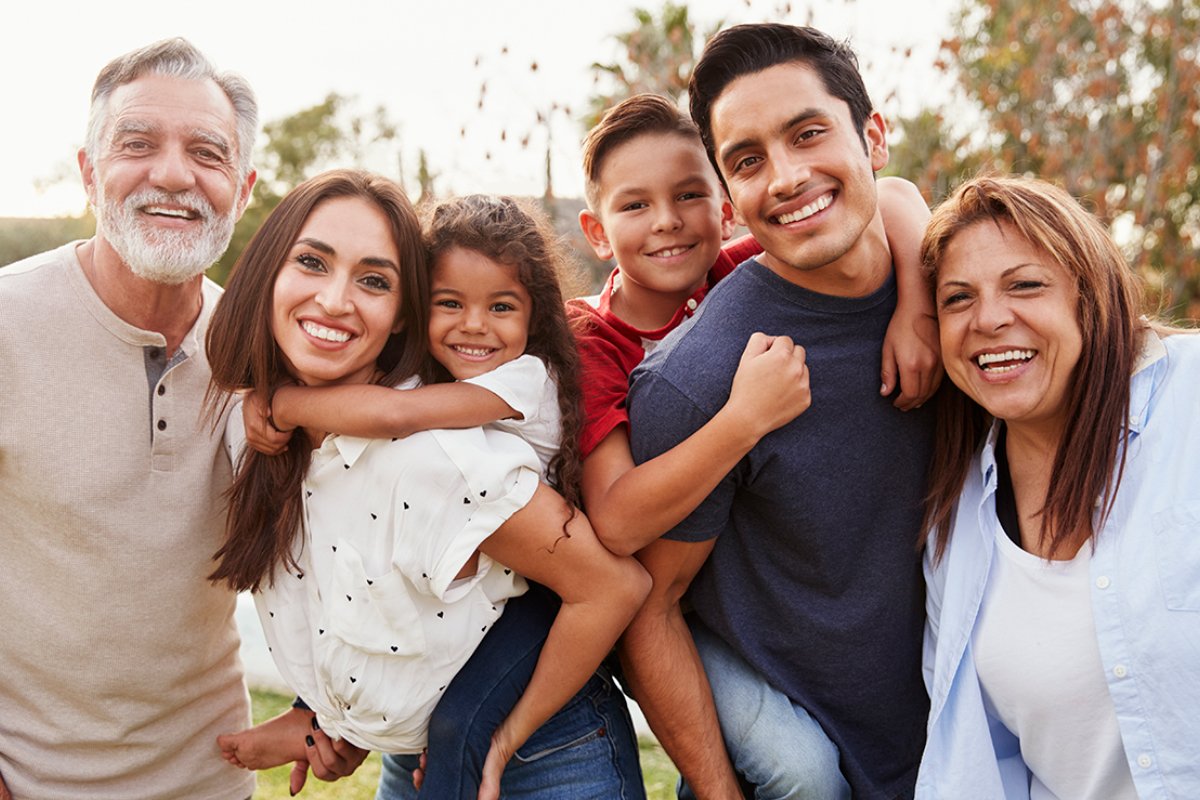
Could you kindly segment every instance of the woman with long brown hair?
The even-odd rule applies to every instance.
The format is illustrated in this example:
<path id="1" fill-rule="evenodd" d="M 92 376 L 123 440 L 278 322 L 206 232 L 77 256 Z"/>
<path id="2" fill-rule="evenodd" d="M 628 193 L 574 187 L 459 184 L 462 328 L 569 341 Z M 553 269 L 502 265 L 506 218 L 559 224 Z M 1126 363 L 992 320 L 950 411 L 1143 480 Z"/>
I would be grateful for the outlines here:
<path id="1" fill-rule="evenodd" d="M 1064 191 L 1039 180 L 988 176 L 965 183 L 935 211 L 923 244 L 923 258 L 933 278 L 945 370 L 953 382 L 939 399 L 938 437 L 926 517 L 928 609 L 925 664 L 932 711 L 916 796 L 930 798 L 1200 797 L 1200 468 L 1200 339 L 1141 318 L 1138 283 L 1106 229 Z"/>
<path id="2" fill-rule="evenodd" d="M 539 480 L 539 461 L 529 446 L 512 434 L 480 427 L 449 431 L 420 431 L 400 439 L 364 440 L 308 428 L 298 431 L 279 457 L 241 451 L 240 414 L 233 414 L 229 439 L 239 472 L 230 496 L 228 535 L 212 579 L 254 591 L 273 656 L 283 675 L 313 712 L 322 730 L 364 748 L 418 753 L 425 741 L 429 715 L 441 692 L 512 598 L 525 591 L 524 575 L 551 588 L 563 599 L 529 688 L 493 737 L 494 760 L 480 797 L 496 797 L 501 770 L 513 752 L 591 676 L 649 588 L 640 566 L 604 551 L 586 522 Z M 340 170 L 314 177 L 289 194 L 265 222 L 239 260 L 209 333 L 214 393 L 251 389 L 266 397 L 284 381 L 313 386 L 394 384 L 419 372 L 426 358 L 430 292 L 415 214 L 395 183 L 365 173 Z M 291 757 L 305 758 L 306 716 L 289 742 Z M 237 763 L 236 747 L 225 754 Z"/>

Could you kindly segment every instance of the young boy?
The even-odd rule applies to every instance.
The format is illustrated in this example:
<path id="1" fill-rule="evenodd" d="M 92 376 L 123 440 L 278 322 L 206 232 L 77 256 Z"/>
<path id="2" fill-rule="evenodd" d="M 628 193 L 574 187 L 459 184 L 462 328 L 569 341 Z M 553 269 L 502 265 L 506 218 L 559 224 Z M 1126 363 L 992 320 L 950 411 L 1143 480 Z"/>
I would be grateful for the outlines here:
<path id="1" fill-rule="evenodd" d="M 689 515 L 761 437 L 802 413 L 810 401 L 803 349 L 786 337 L 755 336 L 748 342 L 726 406 L 697 433 L 659 457 L 635 468 L 630 450 L 626 398 L 630 372 L 669 333 L 690 318 L 709 291 L 743 261 L 762 251 L 749 235 L 722 247 L 733 231 L 733 210 L 707 157 L 697 127 L 666 98 L 643 93 L 615 105 L 585 139 L 584 160 L 589 208 L 579 214 L 584 234 L 600 259 L 615 258 L 618 264 L 598 296 L 568 302 L 583 361 L 583 390 L 586 419 L 581 445 L 584 458 L 583 491 L 585 509 L 603 543 L 620 555 L 636 552 Z M 900 299 L 884 345 L 882 395 L 895 390 L 897 370 L 904 388 L 894 403 L 904 410 L 920 405 L 935 391 L 941 373 L 932 304 L 919 271 L 918 246 L 929 212 L 915 187 L 907 181 L 884 179 L 879 182 L 879 202 L 897 263 Z"/>

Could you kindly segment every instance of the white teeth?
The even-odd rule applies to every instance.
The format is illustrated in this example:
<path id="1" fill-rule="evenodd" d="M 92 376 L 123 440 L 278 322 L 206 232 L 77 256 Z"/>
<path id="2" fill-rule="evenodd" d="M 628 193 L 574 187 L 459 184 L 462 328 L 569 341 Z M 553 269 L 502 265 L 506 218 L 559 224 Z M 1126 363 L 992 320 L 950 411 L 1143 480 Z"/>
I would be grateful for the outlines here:
<path id="1" fill-rule="evenodd" d="M 351 334 L 347 332 L 327 328 L 316 324 L 310 321 L 304 321 L 300 324 L 304 331 L 313 337 L 332 342 L 339 343 L 346 342 L 351 338 Z"/>
<path id="2" fill-rule="evenodd" d="M 492 348 L 474 348 L 462 346 L 452 346 L 455 351 L 467 356 L 479 357 L 483 357 L 488 355 L 492 352 Z"/>
<path id="3" fill-rule="evenodd" d="M 826 194 L 811 203 L 796 211 L 776 217 L 776 221 L 780 224 L 786 224 L 805 219 L 826 208 L 832 203 L 832 194 Z"/>
<path id="4" fill-rule="evenodd" d="M 977 356 L 977 362 L 980 367 L 992 372 L 1006 372 L 1017 368 L 1021 364 L 1006 364 L 1002 366 L 988 366 L 1002 362 L 1027 361 L 1034 357 L 1036 351 L 1024 349 L 1020 350 L 1012 350 L 995 353 L 985 353 Z"/>
<path id="5" fill-rule="evenodd" d="M 184 219 L 194 219 L 198 215 L 193 211 L 184 209 L 166 208 L 158 206 L 148 206 L 143 210 L 149 214 L 179 218 Z"/>
<path id="6" fill-rule="evenodd" d="M 691 247 L 685 246 L 675 247 L 653 252 L 650 255 L 654 257 L 671 257 L 682 254 L 688 251 Z"/>

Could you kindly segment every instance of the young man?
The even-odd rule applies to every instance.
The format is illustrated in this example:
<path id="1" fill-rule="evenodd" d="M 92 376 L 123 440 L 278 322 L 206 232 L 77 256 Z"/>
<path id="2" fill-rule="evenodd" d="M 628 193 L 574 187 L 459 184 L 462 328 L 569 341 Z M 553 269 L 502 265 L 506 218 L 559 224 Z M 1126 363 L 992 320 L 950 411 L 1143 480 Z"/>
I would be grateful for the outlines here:
<path id="1" fill-rule="evenodd" d="M 636 461 L 648 461 L 688 438 L 722 407 L 746 337 L 756 329 L 786 335 L 805 347 L 812 376 L 813 407 L 754 446 L 694 513 L 639 555 L 656 580 L 651 599 L 624 636 L 626 676 L 653 727 L 699 797 L 737 797 L 721 746 L 722 736 L 737 770 L 766 797 L 911 797 L 928 708 L 920 671 L 923 599 L 917 540 L 925 466 L 930 451 L 931 417 L 925 410 L 902 414 L 880 395 L 874 377 L 896 294 L 892 261 L 878 208 L 874 173 L 888 162 L 883 120 L 872 109 L 851 51 L 817 31 L 781 25 L 733 27 L 713 37 L 695 70 L 689 92 L 693 116 L 737 214 L 766 252 L 732 273 L 707 299 L 687 328 L 658 348 L 635 374 L 629 398 L 631 447 Z M 678 604 L 688 587 L 696 618 L 690 631 Z M 713 718 L 705 670 L 722 730 Z"/>

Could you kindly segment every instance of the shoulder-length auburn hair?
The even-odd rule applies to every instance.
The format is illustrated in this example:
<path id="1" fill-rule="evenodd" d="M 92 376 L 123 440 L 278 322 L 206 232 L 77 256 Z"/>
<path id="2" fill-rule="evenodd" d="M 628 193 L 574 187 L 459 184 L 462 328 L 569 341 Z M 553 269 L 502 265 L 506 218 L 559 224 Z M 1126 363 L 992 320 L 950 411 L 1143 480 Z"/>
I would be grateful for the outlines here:
<path id="1" fill-rule="evenodd" d="M 1007 223 L 1074 277 L 1079 294 L 1077 317 L 1082 336 L 1082 351 L 1067 397 L 1067 424 L 1054 458 L 1052 481 L 1041 514 L 1040 540 L 1047 544 L 1050 558 L 1061 549 L 1091 540 L 1111 509 L 1123 470 L 1125 454 L 1120 444 L 1127 430 L 1130 403 L 1129 382 L 1139 351 L 1141 292 L 1136 278 L 1103 224 L 1065 191 L 1045 181 L 1011 176 L 981 176 L 963 184 L 935 210 L 922 243 L 922 261 L 933 286 L 948 246 L 955 237 L 973 225 Z M 935 537 L 935 559 L 941 559 L 949 540 L 953 513 L 970 465 L 993 420 L 985 410 L 948 381 L 939 394 L 935 444 L 922 538 Z"/>
<path id="2" fill-rule="evenodd" d="M 211 410 L 229 402 L 229 392 L 250 388 L 267 399 L 282 384 L 292 380 L 271 327 L 274 285 L 278 274 L 310 214 L 322 203 L 337 198 L 361 198 L 378 207 L 388 220 L 401 262 L 401 332 L 390 337 L 376 362 L 384 375 L 378 382 L 389 385 L 418 372 L 425 358 L 428 321 L 429 285 L 417 216 L 401 188 L 389 179 L 358 170 L 333 170 L 309 179 L 291 191 L 269 215 L 239 257 L 207 331 L 206 348 L 213 375 L 206 398 Z M 213 557 L 218 563 L 209 580 L 226 582 L 234 591 L 257 590 L 265 578 L 270 586 L 277 565 L 294 568 L 293 544 L 303 525 L 302 482 L 310 462 L 311 448 L 306 436 L 294 435 L 282 455 L 267 457 L 248 448 L 242 457 L 229 496 L 225 543 Z"/>
<path id="3" fill-rule="evenodd" d="M 529 294 L 532 306 L 525 352 L 542 359 L 556 383 L 562 430 L 560 449 L 548 467 L 555 487 L 573 508 L 580 506 L 582 462 L 579 439 L 583 418 L 580 402 L 579 356 L 565 311 L 562 284 L 571 282 L 574 265 L 550 223 L 532 207 L 508 197 L 475 194 L 440 202 L 428 214 L 424 238 L 431 271 L 440 256 L 456 247 L 478 252 L 490 260 L 516 268 L 517 278 Z M 448 372 L 431 359 L 432 380 L 453 380 Z"/>

